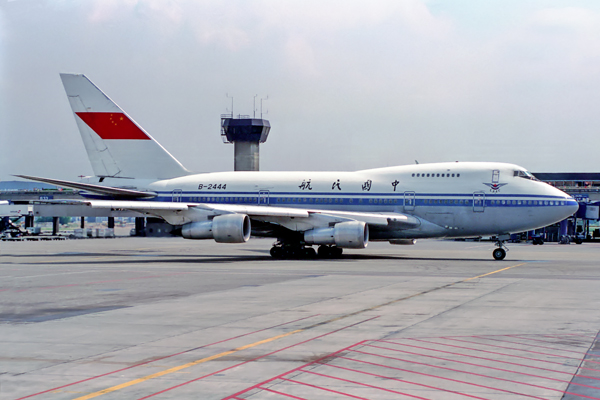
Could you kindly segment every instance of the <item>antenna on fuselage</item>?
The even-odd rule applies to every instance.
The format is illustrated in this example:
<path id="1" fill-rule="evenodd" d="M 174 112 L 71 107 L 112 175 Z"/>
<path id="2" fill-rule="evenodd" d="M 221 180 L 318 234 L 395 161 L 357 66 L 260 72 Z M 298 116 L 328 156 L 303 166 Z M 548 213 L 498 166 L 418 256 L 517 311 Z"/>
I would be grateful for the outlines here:
<path id="1" fill-rule="evenodd" d="M 418 166 L 419 163 L 415 158 L 415 162 Z"/>

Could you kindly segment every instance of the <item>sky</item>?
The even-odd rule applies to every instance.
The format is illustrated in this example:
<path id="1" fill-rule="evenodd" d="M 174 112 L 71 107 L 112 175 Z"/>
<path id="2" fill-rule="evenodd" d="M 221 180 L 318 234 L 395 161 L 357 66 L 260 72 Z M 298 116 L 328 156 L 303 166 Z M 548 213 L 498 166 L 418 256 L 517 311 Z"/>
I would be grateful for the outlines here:
<path id="1" fill-rule="evenodd" d="M 599 172 L 600 137 L 600 3 L 596 0 L 372 0 L 368 1 L 286 0 L 180 0 L 53 0 L 0 0 L 0 180 L 11 180 L 14 173 L 74 180 L 81 175 L 93 175 L 58 73 L 84 73 L 191 171 L 204 172 L 233 170 L 233 146 L 220 140 L 220 115 L 231 111 L 231 96 L 234 114 L 260 115 L 260 98 L 264 116 L 273 126 L 268 140 L 260 148 L 260 170 L 356 170 L 406 164 L 451 161 L 497 161 L 515 163 L 535 172 Z"/>

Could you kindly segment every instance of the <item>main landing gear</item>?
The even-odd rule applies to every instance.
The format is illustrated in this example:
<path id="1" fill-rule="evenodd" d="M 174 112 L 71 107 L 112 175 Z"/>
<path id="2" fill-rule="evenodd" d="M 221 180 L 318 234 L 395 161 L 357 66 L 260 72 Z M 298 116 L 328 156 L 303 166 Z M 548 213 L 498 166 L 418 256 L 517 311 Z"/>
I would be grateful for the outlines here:
<path id="1" fill-rule="evenodd" d="M 495 260 L 502 260 L 506 257 L 506 253 L 508 249 L 505 245 L 503 240 L 498 239 L 495 244 L 497 248 L 493 251 L 492 255 Z"/>
<path id="2" fill-rule="evenodd" d="M 309 247 L 296 243 L 286 243 L 278 242 L 273 245 L 270 251 L 271 256 L 276 259 L 313 259 L 318 257 L 321 258 L 337 258 L 342 255 L 343 249 L 336 246 L 320 245 L 317 252 L 313 247 Z"/>

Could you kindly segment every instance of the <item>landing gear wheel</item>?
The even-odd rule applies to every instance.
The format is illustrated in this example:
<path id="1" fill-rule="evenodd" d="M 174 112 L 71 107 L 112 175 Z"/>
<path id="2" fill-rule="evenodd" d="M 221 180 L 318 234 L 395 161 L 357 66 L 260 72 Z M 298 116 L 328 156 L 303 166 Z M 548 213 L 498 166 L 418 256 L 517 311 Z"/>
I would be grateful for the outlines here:
<path id="1" fill-rule="evenodd" d="M 308 248 L 305 248 L 305 257 L 310 259 L 315 258 L 317 257 L 317 253 L 314 248 L 310 247 L 306 247 Z"/>
<path id="2" fill-rule="evenodd" d="M 319 257 L 324 258 L 338 258 L 342 256 L 343 250 L 342 248 L 335 246 L 321 245 L 318 249 L 318 253 Z"/>
<path id="3" fill-rule="evenodd" d="M 493 258 L 496 260 L 503 260 L 506 256 L 506 251 L 502 248 L 496 248 L 493 252 Z"/>
<path id="4" fill-rule="evenodd" d="M 282 247 L 276 246 L 275 246 L 270 249 L 270 254 L 273 258 L 278 259 L 284 258 L 283 257 L 283 251 Z"/>
<path id="5" fill-rule="evenodd" d="M 575 238 L 575 243 L 579 245 L 583 243 L 583 239 L 582 239 L 578 237 Z"/>
<path id="6" fill-rule="evenodd" d="M 331 249 L 331 253 L 333 257 L 338 258 L 342 256 L 343 250 L 342 248 L 338 247 L 332 247 Z"/>
<path id="7" fill-rule="evenodd" d="M 318 256 L 322 258 L 327 258 L 331 256 L 330 247 L 325 245 L 321 245 L 318 249 Z"/>

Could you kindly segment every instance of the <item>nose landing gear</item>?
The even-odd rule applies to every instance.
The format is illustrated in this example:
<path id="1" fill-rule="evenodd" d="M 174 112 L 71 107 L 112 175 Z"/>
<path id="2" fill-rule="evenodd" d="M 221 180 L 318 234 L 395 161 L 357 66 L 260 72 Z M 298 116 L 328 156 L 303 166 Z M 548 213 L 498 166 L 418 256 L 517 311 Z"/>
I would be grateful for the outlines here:
<path id="1" fill-rule="evenodd" d="M 497 248 L 495 249 L 494 250 L 492 254 L 494 259 L 497 260 L 502 260 L 506 257 L 506 253 L 508 250 L 504 243 L 505 241 L 499 238 L 496 242 L 495 244 Z"/>

